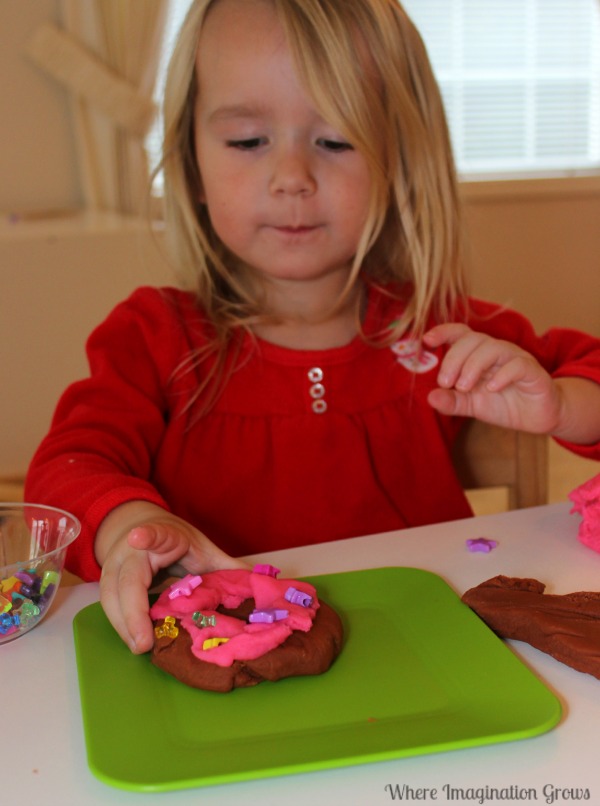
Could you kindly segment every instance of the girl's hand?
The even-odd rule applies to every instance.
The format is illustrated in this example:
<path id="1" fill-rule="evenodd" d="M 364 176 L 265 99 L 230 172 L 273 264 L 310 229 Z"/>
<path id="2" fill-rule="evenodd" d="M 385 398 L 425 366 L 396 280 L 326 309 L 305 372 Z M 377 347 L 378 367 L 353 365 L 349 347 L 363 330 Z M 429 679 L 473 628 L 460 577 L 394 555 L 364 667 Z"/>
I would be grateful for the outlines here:
<path id="1" fill-rule="evenodd" d="M 443 414 L 471 417 L 503 427 L 537 433 L 554 433 L 561 424 L 563 397 L 561 384 L 554 381 L 533 356 L 510 342 L 498 340 L 456 322 L 434 327 L 424 335 L 424 341 L 431 349 L 447 343 L 449 348 L 441 363 L 438 375 L 439 388 L 432 391 L 428 397 L 430 405 Z"/>
<path id="2" fill-rule="evenodd" d="M 158 571 L 177 565 L 186 573 L 199 573 L 226 568 L 245 568 L 245 564 L 228 556 L 188 523 L 155 505 L 137 501 L 122 505 L 109 514 L 99 530 L 96 541 L 96 554 L 101 565 L 100 596 L 103 608 L 119 635 L 134 653 L 144 653 L 152 647 L 154 640 L 152 623 L 149 614 L 148 590 Z"/>

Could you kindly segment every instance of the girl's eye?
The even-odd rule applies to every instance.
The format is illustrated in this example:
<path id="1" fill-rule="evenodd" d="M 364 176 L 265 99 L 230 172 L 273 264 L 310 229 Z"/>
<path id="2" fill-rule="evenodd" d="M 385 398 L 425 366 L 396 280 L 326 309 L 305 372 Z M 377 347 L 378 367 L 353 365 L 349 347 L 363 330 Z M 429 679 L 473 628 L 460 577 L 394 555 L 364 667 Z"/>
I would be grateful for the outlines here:
<path id="1" fill-rule="evenodd" d="M 251 138 L 236 140 L 227 140 L 227 147 L 245 151 L 255 150 L 266 142 L 266 138 L 260 137 L 254 137 L 256 138 Z"/>
<path id="2" fill-rule="evenodd" d="M 354 150 L 351 144 L 345 141 L 328 139 L 326 138 L 320 138 L 317 143 L 324 148 L 329 151 L 336 152 L 341 152 L 345 151 Z"/>

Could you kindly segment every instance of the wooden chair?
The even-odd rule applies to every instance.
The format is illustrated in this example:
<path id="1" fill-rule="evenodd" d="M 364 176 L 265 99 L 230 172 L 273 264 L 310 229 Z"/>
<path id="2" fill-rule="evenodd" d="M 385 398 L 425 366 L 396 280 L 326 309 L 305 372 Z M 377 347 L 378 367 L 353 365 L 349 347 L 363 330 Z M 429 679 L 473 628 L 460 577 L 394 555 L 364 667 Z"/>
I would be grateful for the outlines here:
<path id="1" fill-rule="evenodd" d="M 465 425 L 455 446 L 453 457 L 459 479 L 465 490 L 498 487 L 508 488 L 508 505 L 510 510 L 541 505 L 548 503 L 548 437 L 509 430 L 473 420 Z"/>

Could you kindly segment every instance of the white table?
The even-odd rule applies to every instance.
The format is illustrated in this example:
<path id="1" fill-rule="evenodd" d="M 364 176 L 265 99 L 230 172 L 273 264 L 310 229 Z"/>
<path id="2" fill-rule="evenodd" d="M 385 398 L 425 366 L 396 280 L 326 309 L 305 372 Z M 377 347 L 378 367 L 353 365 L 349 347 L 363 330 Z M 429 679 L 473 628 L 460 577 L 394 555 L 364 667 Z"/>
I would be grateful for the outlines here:
<path id="1" fill-rule="evenodd" d="M 0 679 L 2 686 L 0 758 L 0 805 L 41 803 L 45 806 L 86 806 L 90 804 L 156 804 L 160 806 L 230 806 L 235 803 L 286 806 L 372 806 L 394 802 L 387 785 L 406 786 L 403 802 L 477 804 L 474 789 L 492 787 L 504 790 L 503 803 L 545 802 L 557 804 L 574 801 L 573 793 L 559 790 L 589 789 L 588 803 L 600 804 L 600 680 L 577 672 L 522 642 L 513 642 L 513 649 L 558 696 L 563 706 L 563 719 L 555 729 L 538 737 L 509 743 L 243 783 L 159 794 L 139 794 L 114 789 L 93 778 L 86 761 L 71 621 L 80 609 L 98 599 L 98 584 L 83 584 L 62 588 L 45 620 L 27 636 L 0 647 Z M 569 514 L 570 505 L 565 503 L 274 553 L 251 559 L 274 564 L 290 577 L 385 566 L 409 566 L 427 569 L 442 576 L 458 594 L 496 574 L 536 578 L 546 583 L 549 594 L 600 589 L 600 556 L 577 541 L 578 516 Z M 496 539 L 500 545 L 488 554 L 467 552 L 464 540 L 480 536 Z M 463 801 L 444 786 L 471 791 Z M 505 797 L 512 786 L 516 797 Z"/>

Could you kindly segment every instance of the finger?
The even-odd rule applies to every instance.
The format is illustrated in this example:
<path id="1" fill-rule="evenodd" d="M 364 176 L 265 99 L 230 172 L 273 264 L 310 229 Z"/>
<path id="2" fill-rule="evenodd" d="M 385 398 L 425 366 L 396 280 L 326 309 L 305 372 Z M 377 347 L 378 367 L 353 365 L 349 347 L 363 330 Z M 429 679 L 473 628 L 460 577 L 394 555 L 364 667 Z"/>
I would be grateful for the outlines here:
<path id="1" fill-rule="evenodd" d="M 181 522 L 162 524 L 147 524 L 133 528 L 127 537 L 128 543 L 132 548 L 144 552 L 148 559 L 153 576 L 161 570 L 168 569 L 174 574 L 183 575 L 189 571 L 193 571 L 197 573 L 207 570 L 203 562 L 201 553 L 191 551 L 197 538 L 203 538 L 200 532 Z"/>
<path id="2" fill-rule="evenodd" d="M 454 384 L 457 390 L 466 392 L 471 391 L 480 383 L 487 383 L 502 363 L 511 358 L 512 352 L 507 351 L 502 343 L 479 335 L 474 333 L 474 338 L 467 337 L 465 345 L 461 341 L 462 353 L 462 361 Z"/>
<path id="3" fill-rule="evenodd" d="M 435 326 L 425 333 L 423 337 L 424 342 L 430 347 L 438 347 L 445 344 L 450 345 L 454 344 L 459 339 L 471 330 L 467 325 L 460 323 L 445 323 Z"/>
<path id="4" fill-rule="evenodd" d="M 499 368 L 487 382 L 488 391 L 499 392 L 514 384 L 519 384 L 522 391 L 532 394 L 547 392 L 547 381 L 549 377 L 546 371 L 530 356 L 526 354 L 516 354 Z"/>
<path id="5" fill-rule="evenodd" d="M 206 572 L 207 571 L 226 569 L 244 568 L 248 565 L 240 560 L 229 555 L 217 546 L 204 535 L 199 532 L 199 540 L 192 543 L 191 552 L 194 556 L 202 557 Z"/>
<path id="6" fill-rule="evenodd" d="M 125 563 L 122 567 L 119 579 L 119 604 L 124 631 L 129 638 L 128 644 L 134 653 L 139 654 L 150 650 L 154 641 L 153 628 L 149 613 L 150 608 L 148 594 L 151 579 L 149 573 L 146 579 L 140 574 L 138 563 L 133 561 Z"/>
<path id="7" fill-rule="evenodd" d="M 146 550 L 150 555 L 152 566 L 155 572 L 160 568 L 170 567 L 177 562 L 184 571 L 204 572 L 229 568 L 246 568 L 246 564 L 228 555 L 194 527 L 170 524 L 147 524 L 136 528 L 129 533 L 128 542 L 133 548 Z"/>
<path id="8" fill-rule="evenodd" d="M 183 535 L 180 528 L 171 524 L 160 524 L 150 523 L 135 527 L 128 533 L 127 541 L 132 548 L 147 551 L 157 555 L 170 555 L 174 553 L 186 553 L 189 543 L 189 539 Z"/>
<path id="9" fill-rule="evenodd" d="M 134 652 L 136 648 L 136 640 L 129 630 L 121 608 L 120 596 L 118 579 L 120 569 L 116 565 L 114 569 L 107 563 L 103 568 L 100 583 L 100 600 L 105 613 L 108 619 L 117 633 L 127 646 Z"/>
<path id="10" fill-rule="evenodd" d="M 518 377 L 522 377 L 526 371 L 528 355 L 523 350 L 508 342 L 491 338 L 486 335 L 471 331 L 451 347 L 444 359 L 440 372 L 439 384 L 446 388 L 454 386 L 461 391 L 471 391 L 479 384 L 485 384 L 490 391 L 498 391 L 500 387 L 488 386 L 491 380 L 506 364 L 513 364 L 508 371 L 500 374 L 500 379 L 505 378 L 506 382 L 501 380 L 502 388 Z"/>
<path id="11" fill-rule="evenodd" d="M 450 416 L 464 416 L 468 417 L 472 416 L 470 400 L 470 396 L 451 390 L 438 388 L 431 391 L 428 395 L 428 403 L 435 409 L 442 414 Z"/>
<path id="12" fill-rule="evenodd" d="M 198 539 L 191 542 L 189 551 L 172 570 L 175 574 L 187 573 L 191 572 L 200 574 L 223 569 L 250 569 L 249 564 L 237 558 L 232 557 L 219 548 L 199 532 Z"/>
<path id="13" fill-rule="evenodd" d="M 454 341 L 442 360 L 438 374 L 438 382 L 441 387 L 446 388 L 456 387 L 465 390 L 472 388 L 480 374 L 481 362 L 485 354 L 483 351 L 493 343 L 489 338 L 482 334 L 467 329 L 463 330 L 461 336 Z"/>
<path id="14" fill-rule="evenodd" d="M 133 550 L 125 543 L 117 547 L 104 564 L 100 581 L 100 597 L 103 608 L 109 620 L 123 641 L 135 652 L 146 651 L 150 638 L 149 633 L 151 626 L 147 615 L 148 609 L 148 591 L 152 578 L 152 573 L 147 553 Z"/>

